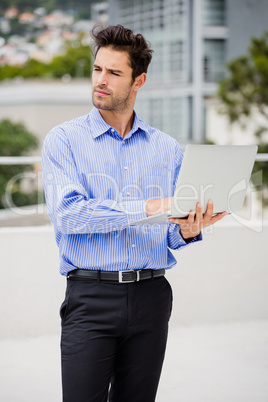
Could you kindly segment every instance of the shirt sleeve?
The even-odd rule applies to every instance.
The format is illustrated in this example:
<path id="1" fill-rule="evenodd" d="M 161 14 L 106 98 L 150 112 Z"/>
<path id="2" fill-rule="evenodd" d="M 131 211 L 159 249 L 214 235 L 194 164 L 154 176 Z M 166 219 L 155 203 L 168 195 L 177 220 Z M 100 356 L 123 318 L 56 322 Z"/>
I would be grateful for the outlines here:
<path id="1" fill-rule="evenodd" d="M 184 239 L 181 234 L 180 231 L 180 226 L 176 224 L 172 223 L 170 223 L 168 229 L 167 237 L 168 241 L 168 247 L 171 249 L 177 249 L 179 248 L 195 242 L 198 241 L 202 240 L 202 234 L 201 231 L 199 235 L 189 239 Z M 182 162 L 183 158 L 183 151 L 179 144 L 177 143 L 176 142 L 175 164 L 175 168 L 173 184 L 173 194 L 174 194 Z"/>
<path id="2" fill-rule="evenodd" d="M 46 138 L 42 150 L 42 174 L 48 213 L 55 228 L 63 234 L 105 233 L 124 229 L 127 224 L 139 219 L 146 217 L 146 213 L 145 200 L 136 200 L 119 203 L 115 200 L 109 199 L 104 200 L 96 198 L 90 198 L 80 181 L 77 170 L 76 165 L 69 142 L 62 128 L 58 127 L 50 132 Z"/>
<path id="3" fill-rule="evenodd" d="M 168 247 L 172 249 L 177 249 L 195 242 L 203 240 L 202 239 L 202 235 L 201 231 L 199 235 L 189 239 L 184 239 L 180 233 L 180 226 L 176 224 L 173 223 L 169 225 L 168 232 Z"/>

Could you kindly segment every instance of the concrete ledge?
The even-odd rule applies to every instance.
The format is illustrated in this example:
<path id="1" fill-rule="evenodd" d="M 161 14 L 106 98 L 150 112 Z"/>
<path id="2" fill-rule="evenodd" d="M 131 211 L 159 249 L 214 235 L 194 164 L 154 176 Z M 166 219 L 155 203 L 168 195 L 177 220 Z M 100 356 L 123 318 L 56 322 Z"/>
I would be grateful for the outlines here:
<path id="1" fill-rule="evenodd" d="M 38 104 L 60 105 L 71 104 L 84 104 L 91 105 L 91 83 L 89 79 L 84 79 L 76 80 L 66 83 L 60 80 L 22 80 L 20 83 L 15 81 L 6 83 L 1 83 L 0 86 L 2 95 L 0 101 L 0 105 L 7 106 L 13 105 Z"/>

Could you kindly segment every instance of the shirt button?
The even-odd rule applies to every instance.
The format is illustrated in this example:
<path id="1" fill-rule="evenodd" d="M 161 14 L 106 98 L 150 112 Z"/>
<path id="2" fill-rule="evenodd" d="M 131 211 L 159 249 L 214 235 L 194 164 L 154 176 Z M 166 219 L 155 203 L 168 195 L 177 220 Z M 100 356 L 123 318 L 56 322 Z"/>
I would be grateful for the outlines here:
<path id="1" fill-rule="evenodd" d="M 132 248 L 135 248 L 135 244 L 132 244 Z"/>
<path id="2" fill-rule="evenodd" d="M 125 144 L 125 141 L 123 139 L 122 144 Z"/>
<path id="3" fill-rule="evenodd" d="M 128 166 L 124 166 L 124 169 L 127 170 L 128 168 Z"/>
<path id="4" fill-rule="evenodd" d="M 125 193 L 128 195 L 126 196 L 130 196 L 130 192 Z"/>
<path id="5" fill-rule="evenodd" d="M 111 128 L 111 132 L 114 132 L 116 130 L 112 129 Z"/>

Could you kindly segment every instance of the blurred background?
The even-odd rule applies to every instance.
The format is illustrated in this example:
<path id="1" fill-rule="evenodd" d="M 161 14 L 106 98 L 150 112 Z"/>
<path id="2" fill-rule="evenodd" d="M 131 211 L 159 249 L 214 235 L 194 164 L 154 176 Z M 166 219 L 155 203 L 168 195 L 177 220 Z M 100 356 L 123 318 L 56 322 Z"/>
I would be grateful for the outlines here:
<path id="1" fill-rule="evenodd" d="M 40 163 L 40 156 L 43 140 L 49 130 L 58 124 L 89 112 L 91 108 L 91 79 L 90 31 L 95 23 L 105 26 L 119 23 L 145 35 L 154 50 L 153 60 L 149 68 L 147 84 L 140 90 L 135 109 L 139 117 L 177 139 L 183 147 L 189 143 L 244 144 L 258 143 L 259 147 L 259 161 L 254 167 L 256 189 L 262 183 L 262 197 L 254 212 L 256 216 L 266 214 L 267 197 L 268 167 L 265 155 L 268 151 L 267 141 L 268 135 L 268 85 L 268 5 L 266 0 L 251 1 L 247 0 L 156 0 L 112 0 L 107 2 L 71 1 L 50 0 L 46 2 L 14 0 L 11 7 L 9 2 L 2 1 L 0 11 L 0 158 L 0 224 L 17 225 L 18 214 L 12 214 L 12 207 L 39 204 L 44 204 Z M 47 222 L 46 217 L 39 213 L 31 217 L 31 224 Z M 20 165 L 13 165 L 17 160 L 2 157 L 35 156 L 35 159 L 20 159 Z M 28 224 L 30 217 L 20 216 L 20 224 Z"/>
<path id="2" fill-rule="evenodd" d="M 65 282 L 58 273 L 59 260 L 52 227 L 48 219 L 43 191 L 40 158 L 43 141 L 48 131 L 58 124 L 87 113 L 91 110 L 91 78 L 90 31 L 96 22 L 103 26 L 121 24 L 144 35 L 154 50 L 146 84 L 139 92 L 135 109 L 139 117 L 175 138 L 184 147 L 189 143 L 226 144 L 258 144 L 259 148 L 243 211 L 237 215 L 227 218 L 215 227 L 205 231 L 204 242 L 174 253 L 179 263 L 167 276 L 174 288 L 174 304 L 170 340 L 165 369 L 159 391 L 159 402 L 196 401 L 253 401 L 263 402 L 268 400 L 267 369 L 268 345 L 268 264 L 267 260 L 268 216 L 268 0 L 111 0 L 106 2 L 85 0 L 2 0 L 0 6 L 0 238 L 1 306 L 0 350 L 3 357 L 0 369 L 5 385 L 0 392 L 0 401 L 60 401 L 60 374 L 58 345 L 60 332 L 58 310 L 64 296 Z"/>

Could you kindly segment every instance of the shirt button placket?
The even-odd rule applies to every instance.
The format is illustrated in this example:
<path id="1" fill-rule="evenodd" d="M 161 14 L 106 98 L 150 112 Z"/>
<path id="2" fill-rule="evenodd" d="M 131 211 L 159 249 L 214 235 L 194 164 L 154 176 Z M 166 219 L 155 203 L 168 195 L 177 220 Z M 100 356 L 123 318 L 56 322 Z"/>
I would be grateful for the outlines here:
<path id="1" fill-rule="evenodd" d="M 134 243 L 134 239 L 132 238 L 131 229 L 129 232 L 129 240 L 130 250 L 129 261 L 131 266 L 132 253 L 130 252 L 135 250 L 136 244 Z M 128 171 L 128 167 L 127 165 L 123 165 L 123 169 L 125 172 L 126 174 Z M 127 197 L 128 199 L 131 195 L 131 193 L 129 191 L 126 191 L 125 194 Z M 125 177 L 125 181 L 126 180 L 124 184 L 127 184 L 128 182 L 128 178 L 127 180 L 128 175 L 126 175 Z M 125 145 L 125 140 L 123 140 L 122 143 L 122 145 Z"/>

